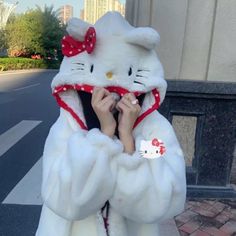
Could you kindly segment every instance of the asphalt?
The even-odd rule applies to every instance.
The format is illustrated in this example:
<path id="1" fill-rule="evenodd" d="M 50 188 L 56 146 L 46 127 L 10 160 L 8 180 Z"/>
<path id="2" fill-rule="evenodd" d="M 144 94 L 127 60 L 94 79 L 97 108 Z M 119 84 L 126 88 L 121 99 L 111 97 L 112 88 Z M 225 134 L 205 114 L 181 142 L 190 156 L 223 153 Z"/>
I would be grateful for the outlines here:
<path id="1" fill-rule="evenodd" d="M 25 72 L 26 73 L 20 72 L 19 74 L 11 72 L 12 73 L 0 73 L 0 113 L 1 111 L 0 120 L 0 133 L 2 133 L 11 127 L 18 122 L 22 120 L 30 119 L 35 120 L 42 120 L 46 123 L 52 123 L 58 115 L 59 111 L 55 100 L 51 94 L 51 90 L 50 85 L 52 79 L 58 71 L 43 71 Z"/>
<path id="2" fill-rule="evenodd" d="M 39 159 L 42 155 L 44 143 L 51 126 L 55 121 L 59 113 L 58 107 L 51 93 L 50 84 L 57 71 L 48 71 L 38 70 L 36 71 L 6 72 L 0 74 L 0 135 L 23 120 L 38 121 L 42 121 L 38 126 L 31 131 L 0 157 L 0 197 L 1 203 L 5 199 L 10 192 Z M 36 230 L 41 209 L 40 205 L 0 204 L 0 236 L 33 236 Z"/>

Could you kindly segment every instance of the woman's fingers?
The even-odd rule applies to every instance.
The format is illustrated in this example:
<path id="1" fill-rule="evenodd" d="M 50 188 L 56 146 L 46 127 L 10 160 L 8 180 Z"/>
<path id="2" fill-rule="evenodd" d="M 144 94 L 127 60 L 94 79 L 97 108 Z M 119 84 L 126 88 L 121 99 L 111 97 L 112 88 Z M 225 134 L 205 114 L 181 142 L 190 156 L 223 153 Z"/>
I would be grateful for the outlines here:
<path id="1" fill-rule="evenodd" d="M 111 93 L 109 91 L 104 88 L 100 87 L 94 87 L 94 90 L 93 91 L 91 103 L 94 104 L 96 104 L 106 96 L 107 96 Z"/>
<path id="2" fill-rule="evenodd" d="M 120 101 L 121 102 L 122 102 L 128 107 L 129 107 L 130 110 L 134 112 L 139 112 L 141 109 L 140 105 L 138 103 L 136 104 L 132 104 L 132 101 L 137 100 L 135 96 L 133 95 L 135 94 L 129 93 L 128 93 L 124 95 Z"/>
<path id="3" fill-rule="evenodd" d="M 113 137 L 115 130 L 116 126 L 117 126 L 116 122 L 110 109 L 113 105 L 114 101 L 114 99 L 108 90 L 105 89 L 100 87 L 94 87 L 94 92 L 93 90 L 91 105 L 99 120 L 100 124 L 100 128 L 103 133 L 111 137 Z"/>
<path id="4" fill-rule="evenodd" d="M 106 102 L 104 106 L 104 108 L 107 112 L 109 110 L 111 112 L 114 106 L 114 101 L 110 100 Z"/>
<path id="5" fill-rule="evenodd" d="M 126 93 L 123 97 L 128 99 L 128 100 L 132 101 L 136 99 L 135 95 L 132 93 Z"/>
<path id="6" fill-rule="evenodd" d="M 117 110 L 121 111 L 120 112 L 118 118 L 118 124 L 119 122 L 118 129 L 119 133 L 123 134 L 128 134 L 128 135 L 132 134 L 132 129 L 135 122 L 141 110 L 141 106 L 140 108 L 139 104 L 132 104 L 132 101 L 136 100 L 136 97 L 131 93 L 127 94 L 125 94 L 122 98 L 117 104 Z"/>
<path id="7" fill-rule="evenodd" d="M 115 105 L 115 101 L 113 97 L 111 96 L 113 95 L 108 95 L 108 96 L 103 99 L 103 100 L 99 102 L 99 106 L 100 106 L 102 110 L 111 110 L 111 108 Z"/>
<path id="8" fill-rule="evenodd" d="M 119 106 L 119 102 L 118 102 L 115 107 L 121 114 L 122 111 Z"/>
<path id="9" fill-rule="evenodd" d="M 121 102 L 123 102 L 126 106 L 127 104 L 127 108 L 128 107 L 132 110 L 136 110 L 136 107 L 138 104 L 135 105 L 131 103 L 131 101 L 125 97 L 124 97 Z"/>
<path id="10" fill-rule="evenodd" d="M 117 104 L 117 105 L 116 107 L 118 111 L 123 112 L 124 112 L 130 109 L 129 107 L 120 100 Z"/>
<path id="11" fill-rule="evenodd" d="M 111 100 L 114 101 L 114 100 L 111 94 L 108 95 L 97 103 L 101 106 L 104 105 L 107 101 Z"/>
<path id="12" fill-rule="evenodd" d="M 120 112 L 131 112 L 135 113 L 140 111 L 141 109 L 142 108 L 138 105 L 140 104 L 132 104 L 132 101 L 136 100 L 136 98 L 134 94 L 132 93 L 127 93 L 123 96 L 119 102 L 117 102 L 109 91 L 102 87 L 94 87 L 94 89 L 92 99 L 92 103 L 93 107 L 95 107 L 100 110 L 100 109 L 104 111 L 109 110 L 111 111 L 115 107 Z"/>

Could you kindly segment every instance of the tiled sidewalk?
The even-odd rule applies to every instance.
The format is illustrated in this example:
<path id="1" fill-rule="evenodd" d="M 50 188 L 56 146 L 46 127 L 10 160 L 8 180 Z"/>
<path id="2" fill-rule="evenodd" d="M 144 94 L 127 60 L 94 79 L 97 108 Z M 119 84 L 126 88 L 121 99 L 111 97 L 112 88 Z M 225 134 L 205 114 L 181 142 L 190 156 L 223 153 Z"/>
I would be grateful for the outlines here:
<path id="1" fill-rule="evenodd" d="M 227 201 L 205 200 L 197 200 L 195 201 L 187 201 L 185 211 L 181 214 L 175 217 L 175 221 L 181 236 L 236 236 L 236 201 Z"/>

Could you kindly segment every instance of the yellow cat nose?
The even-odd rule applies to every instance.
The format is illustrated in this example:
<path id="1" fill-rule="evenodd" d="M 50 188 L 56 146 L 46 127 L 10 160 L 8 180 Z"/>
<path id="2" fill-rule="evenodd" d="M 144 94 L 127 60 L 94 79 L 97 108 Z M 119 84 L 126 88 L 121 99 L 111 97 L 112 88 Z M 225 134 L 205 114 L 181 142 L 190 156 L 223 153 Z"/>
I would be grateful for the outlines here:
<path id="1" fill-rule="evenodd" d="M 113 76 L 113 73 L 111 72 L 107 72 L 106 75 L 107 79 L 111 80 Z"/>

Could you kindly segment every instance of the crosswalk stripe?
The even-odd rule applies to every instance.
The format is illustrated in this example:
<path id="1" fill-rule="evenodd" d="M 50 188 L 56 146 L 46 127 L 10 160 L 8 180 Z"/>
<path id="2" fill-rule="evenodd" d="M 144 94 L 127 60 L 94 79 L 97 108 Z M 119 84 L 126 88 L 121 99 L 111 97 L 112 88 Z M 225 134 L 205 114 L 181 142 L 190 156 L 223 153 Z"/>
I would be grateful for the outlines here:
<path id="1" fill-rule="evenodd" d="M 42 170 L 42 158 L 40 158 L 37 162 L 30 170 L 15 187 L 9 194 L 2 203 L 6 204 L 10 204 L 29 205 L 40 205 L 42 204 L 41 193 Z"/>
<path id="2" fill-rule="evenodd" d="M 42 122 L 43 121 L 29 120 L 22 120 L 22 121 L 18 123 L 18 124 L 11 128 L 1 135 L 0 136 L 0 157 L 6 152 L 13 146 L 22 138 L 28 133 Z"/>

